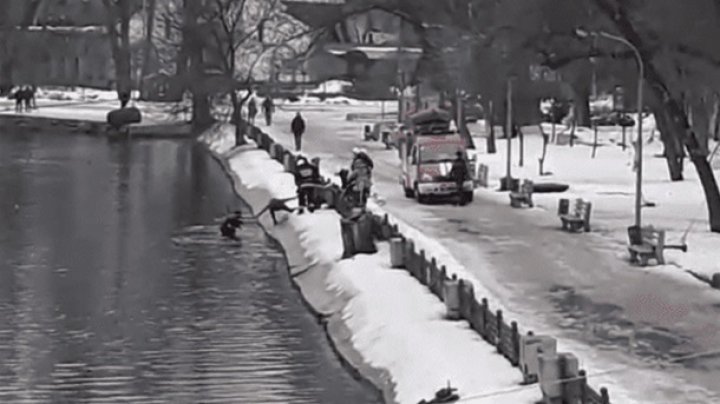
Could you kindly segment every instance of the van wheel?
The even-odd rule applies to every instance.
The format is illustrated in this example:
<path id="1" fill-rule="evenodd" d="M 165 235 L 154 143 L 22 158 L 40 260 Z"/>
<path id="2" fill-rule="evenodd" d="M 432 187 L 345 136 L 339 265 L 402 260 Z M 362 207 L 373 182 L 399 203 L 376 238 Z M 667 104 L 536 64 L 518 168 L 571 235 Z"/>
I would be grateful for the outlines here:
<path id="1" fill-rule="evenodd" d="M 414 195 L 418 202 L 418 203 L 423 204 L 427 203 L 428 201 L 428 197 L 424 195 L 422 195 L 419 191 L 417 184 L 416 183 L 414 190 Z"/>
<path id="2" fill-rule="evenodd" d="M 468 203 L 469 203 L 473 202 L 474 194 L 474 192 L 472 191 L 465 191 L 463 196 L 465 201 Z"/>
<path id="3" fill-rule="evenodd" d="M 403 187 L 404 189 L 404 194 L 406 198 L 410 198 L 410 199 L 414 197 L 414 192 L 411 188 Z"/>

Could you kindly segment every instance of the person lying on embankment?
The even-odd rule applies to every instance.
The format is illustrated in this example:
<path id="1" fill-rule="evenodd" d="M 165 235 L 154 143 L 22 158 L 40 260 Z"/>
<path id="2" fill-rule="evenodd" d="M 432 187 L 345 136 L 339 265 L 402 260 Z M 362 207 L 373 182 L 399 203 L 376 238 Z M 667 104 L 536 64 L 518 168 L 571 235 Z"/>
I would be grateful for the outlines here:
<path id="1" fill-rule="evenodd" d="M 269 211 L 274 225 L 277 225 L 277 221 L 275 213 L 279 211 L 285 211 L 291 213 L 300 208 L 291 208 L 287 206 L 286 202 L 298 198 L 297 196 L 282 199 L 276 198 L 271 198 L 269 202 L 254 218 L 259 218 L 264 212 Z"/>

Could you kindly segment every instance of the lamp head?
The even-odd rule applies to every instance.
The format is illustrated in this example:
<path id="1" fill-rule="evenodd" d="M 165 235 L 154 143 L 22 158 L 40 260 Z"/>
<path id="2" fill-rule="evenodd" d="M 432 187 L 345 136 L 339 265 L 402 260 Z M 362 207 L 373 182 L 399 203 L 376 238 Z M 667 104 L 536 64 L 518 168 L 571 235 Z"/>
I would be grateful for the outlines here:
<path id="1" fill-rule="evenodd" d="M 587 38 L 591 36 L 591 33 L 581 28 L 576 28 L 574 32 L 576 33 L 574 34 L 580 38 Z"/>

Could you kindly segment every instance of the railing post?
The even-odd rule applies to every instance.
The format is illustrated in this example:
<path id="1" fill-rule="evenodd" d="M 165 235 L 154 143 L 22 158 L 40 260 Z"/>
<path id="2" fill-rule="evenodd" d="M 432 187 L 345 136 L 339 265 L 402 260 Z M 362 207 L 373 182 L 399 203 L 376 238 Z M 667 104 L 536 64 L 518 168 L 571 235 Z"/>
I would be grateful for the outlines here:
<path id="1" fill-rule="evenodd" d="M 511 330 L 512 332 L 511 337 L 513 353 L 511 360 L 513 366 L 519 366 L 520 346 L 520 338 L 517 321 L 511 321 Z"/>
<path id="2" fill-rule="evenodd" d="M 482 321 L 481 334 L 487 341 L 489 337 L 487 334 L 487 332 L 488 326 L 487 328 L 489 310 L 488 306 L 488 302 L 487 298 L 482 298 L 482 313 L 481 317 Z"/>
<path id="3" fill-rule="evenodd" d="M 579 378 L 580 396 L 581 404 L 589 404 L 588 401 L 588 397 L 586 371 L 584 370 L 580 370 L 579 373 Z"/>
<path id="4" fill-rule="evenodd" d="M 497 310 L 496 315 L 496 344 L 497 352 L 504 355 L 504 351 L 502 341 L 502 335 L 503 315 L 502 310 Z"/>
<path id="5" fill-rule="evenodd" d="M 608 391 L 605 387 L 601 387 L 600 392 L 602 404 L 610 404 L 609 394 Z"/>

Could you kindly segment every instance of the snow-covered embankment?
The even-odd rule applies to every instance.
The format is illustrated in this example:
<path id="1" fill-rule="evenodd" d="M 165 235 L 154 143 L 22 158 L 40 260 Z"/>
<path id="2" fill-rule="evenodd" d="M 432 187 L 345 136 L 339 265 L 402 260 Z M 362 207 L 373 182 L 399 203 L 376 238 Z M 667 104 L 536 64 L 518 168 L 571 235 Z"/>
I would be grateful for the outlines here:
<path id="1" fill-rule="evenodd" d="M 477 397 L 464 402 L 531 403 L 540 397 L 537 389 L 514 389 L 521 381 L 521 374 L 512 367 L 463 322 L 451 322 L 443 319 L 444 307 L 440 301 L 406 272 L 390 269 L 388 246 L 380 242 L 379 253 L 341 261 L 342 247 L 338 214 L 333 211 L 323 210 L 312 214 L 298 215 L 281 214 L 280 223 L 275 227 L 266 213 L 260 222 L 283 246 L 287 255 L 292 278 L 311 307 L 325 319 L 329 336 L 338 351 L 348 363 L 381 390 L 387 402 L 414 403 L 431 396 L 450 380 L 464 398 Z M 286 198 L 296 195 L 293 177 L 284 171 L 282 166 L 253 145 L 234 148 L 234 127 L 221 125 L 207 132 L 200 138 L 223 163 L 232 176 L 236 190 L 256 212 L 263 208 L 271 197 Z M 509 390 L 506 394 L 486 395 Z"/>

